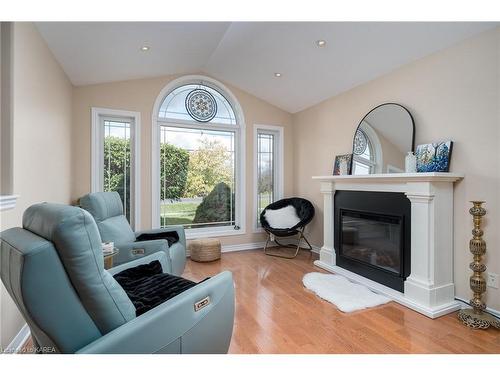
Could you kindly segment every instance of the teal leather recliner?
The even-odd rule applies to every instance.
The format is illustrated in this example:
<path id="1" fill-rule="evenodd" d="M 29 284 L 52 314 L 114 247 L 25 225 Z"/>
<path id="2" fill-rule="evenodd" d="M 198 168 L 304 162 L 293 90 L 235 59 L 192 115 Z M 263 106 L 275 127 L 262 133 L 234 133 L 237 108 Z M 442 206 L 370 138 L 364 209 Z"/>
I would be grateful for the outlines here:
<path id="1" fill-rule="evenodd" d="M 231 272 L 223 272 L 166 301 L 137 317 L 135 308 L 125 292 L 112 275 L 132 267 L 158 260 L 165 271 L 168 259 L 163 250 L 108 270 L 104 269 L 100 235 L 96 223 L 91 215 L 81 208 L 58 204 L 44 203 L 34 205 L 27 209 L 23 217 L 23 228 L 11 228 L 0 233 L 1 280 L 29 325 L 36 348 L 39 352 L 54 353 L 227 353 L 231 339 L 234 316 L 234 290 Z"/>
<path id="2" fill-rule="evenodd" d="M 117 192 L 97 192 L 88 194 L 80 199 L 80 206 L 91 213 L 96 222 L 103 242 L 114 242 L 119 252 L 113 259 L 114 264 L 119 265 L 162 250 L 167 256 L 167 267 L 166 272 L 179 276 L 181 275 L 185 267 L 186 261 L 186 240 L 183 226 L 169 226 L 165 228 L 136 232 L 132 230 L 123 212 L 123 205 L 120 197 Z M 178 240 L 170 246 L 166 239 L 157 239 L 145 241 L 137 240 L 140 235 L 149 234 L 166 234 L 169 232 L 175 232 Z"/>

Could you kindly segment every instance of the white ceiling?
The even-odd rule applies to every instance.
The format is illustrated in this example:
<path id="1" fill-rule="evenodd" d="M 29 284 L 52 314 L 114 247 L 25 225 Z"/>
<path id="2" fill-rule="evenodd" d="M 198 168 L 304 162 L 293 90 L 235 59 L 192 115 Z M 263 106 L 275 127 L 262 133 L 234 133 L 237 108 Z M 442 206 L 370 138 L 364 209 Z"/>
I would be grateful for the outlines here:
<path id="1" fill-rule="evenodd" d="M 83 23 L 39 22 L 37 27 L 72 82 L 77 85 L 116 81 L 172 74 L 203 72 L 227 82 L 290 112 L 294 113 L 393 70 L 405 64 L 452 45 L 473 35 L 494 27 L 498 23 L 431 23 L 293 22 L 274 23 L 254 22 L 159 22 Z M 327 46 L 319 49 L 314 42 L 319 39 L 327 40 Z M 147 53 L 139 50 L 144 44 L 152 47 Z M 274 72 L 281 72 L 283 77 L 275 78 Z"/>

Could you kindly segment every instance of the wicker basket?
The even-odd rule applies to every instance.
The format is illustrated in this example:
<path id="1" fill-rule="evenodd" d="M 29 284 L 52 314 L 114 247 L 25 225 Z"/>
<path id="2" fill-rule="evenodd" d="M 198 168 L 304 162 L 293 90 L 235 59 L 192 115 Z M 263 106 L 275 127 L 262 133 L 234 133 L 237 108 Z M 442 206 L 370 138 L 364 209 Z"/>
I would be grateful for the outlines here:
<path id="1" fill-rule="evenodd" d="M 190 257 L 193 261 L 200 262 L 208 262 L 220 259 L 221 255 L 221 247 L 220 240 L 215 238 L 209 238 L 203 239 L 191 240 L 189 245 L 190 251 Z"/>

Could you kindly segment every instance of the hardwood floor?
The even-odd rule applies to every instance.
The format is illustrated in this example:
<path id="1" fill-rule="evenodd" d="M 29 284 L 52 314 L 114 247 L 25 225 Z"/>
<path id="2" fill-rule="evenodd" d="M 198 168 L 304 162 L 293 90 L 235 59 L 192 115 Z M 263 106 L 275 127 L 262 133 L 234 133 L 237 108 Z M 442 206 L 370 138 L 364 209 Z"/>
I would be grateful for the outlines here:
<path id="1" fill-rule="evenodd" d="M 304 274 L 310 272 L 326 272 L 313 265 L 314 256 L 302 251 L 296 259 L 288 260 L 264 255 L 262 250 L 223 253 L 221 261 L 207 263 L 197 263 L 189 260 L 183 277 L 198 281 L 224 270 L 232 270 L 235 283 L 236 295 L 235 325 L 229 353 L 440 353 L 500 353 L 500 331 L 491 328 L 485 331 L 470 330 L 459 322 L 455 313 L 433 320 L 393 302 L 379 307 L 347 314 L 341 312 L 333 305 L 320 299 L 304 288 L 301 281 Z"/>
<path id="2" fill-rule="evenodd" d="M 304 274 L 310 272 L 327 272 L 313 265 L 314 256 L 302 251 L 297 258 L 290 260 L 267 256 L 260 250 L 224 253 L 221 260 L 209 263 L 198 263 L 188 260 L 184 277 L 197 281 L 225 270 L 232 270 L 236 292 L 235 322 L 232 340 L 229 352 L 234 354 L 253 353 L 396 353 L 500 353 L 500 331 L 492 328 L 485 331 L 468 329 L 459 322 L 455 313 L 433 320 L 393 302 L 382 306 L 347 314 L 341 312 L 333 305 L 319 298 L 304 288 L 301 281 Z M 23 347 L 23 353 L 31 353 L 32 344 L 30 339 Z"/>

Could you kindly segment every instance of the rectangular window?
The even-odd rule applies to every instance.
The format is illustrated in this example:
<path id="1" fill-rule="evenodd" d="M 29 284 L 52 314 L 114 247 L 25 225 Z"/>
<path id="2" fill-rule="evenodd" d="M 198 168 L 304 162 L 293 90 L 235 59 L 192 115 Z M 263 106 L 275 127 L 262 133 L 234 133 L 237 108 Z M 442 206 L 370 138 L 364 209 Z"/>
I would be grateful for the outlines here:
<path id="1" fill-rule="evenodd" d="M 137 182 L 139 178 L 139 151 L 138 128 L 140 124 L 140 114 L 135 112 L 98 108 L 92 108 L 92 192 L 101 192 L 114 191 L 118 192 L 122 200 L 124 213 L 133 228 L 138 229 L 139 225 L 139 186 Z"/>
<path id="2" fill-rule="evenodd" d="M 255 131 L 255 151 L 256 171 L 255 175 L 256 191 L 255 197 L 256 201 L 255 228 L 260 228 L 260 213 L 271 203 L 282 198 L 283 194 L 282 189 L 283 158 L 282 155 L 282 140 L 283 128 L 274 126 L 256 126 Z"/>
<path id="3" fill-rule="evenodd" d="M 195 230 L 201 228 L 236 229 L 235 204 L 236 169 L 235 152 L 235 144 L 236 132 L 229 130 L 212 130 L 160 125 L 160 224 L 163 228 L 168 225 L 180 224 L 189 229 Z"/>
<path id="4" fill-rule="evenodd" d="M 104 130 L 104 144 L 103 161 L 104 165 L 103 176 L 103 191 L 115 191 L 119 193 L 124 207 L 124 213 L 130 223 L 131 206 L 130 201 L 131 182 L 130 180 L 131 172 L 131 162 L 130 158 L 131 146 L 130 132 L 131 128 L 131 120 L 127 119 L 109 119 L 101 118 Z"/>

